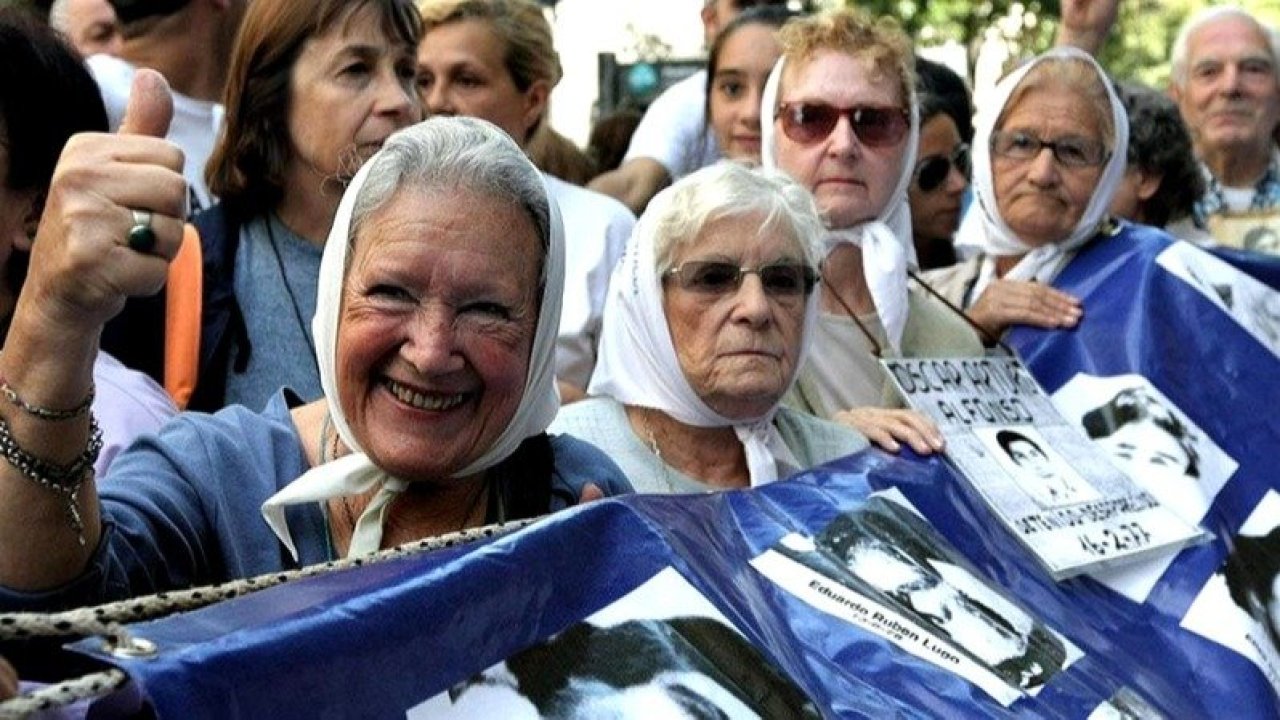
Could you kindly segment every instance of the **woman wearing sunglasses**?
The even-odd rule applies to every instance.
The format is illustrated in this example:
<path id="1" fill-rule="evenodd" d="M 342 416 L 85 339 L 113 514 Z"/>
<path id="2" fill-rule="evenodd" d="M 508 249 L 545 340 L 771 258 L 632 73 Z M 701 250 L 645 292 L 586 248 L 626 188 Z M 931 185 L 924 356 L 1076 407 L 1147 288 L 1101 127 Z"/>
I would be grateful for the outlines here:
<path id="1" fill-rule="evenodd" d="M 915 167 L 908 193 L 915 249 L 921 269 L 948 267 L 957 262 L 953 239 L 959 224 L 965 191 L 969 188 L 970 148 L 972 133 L 970 101 L 967 89 L 959 76 L 941 64 L 917 57 L 916 66 L 918 75 L 917 88 L 921 128 L 917 155 L 919 159 Z"/>
<path id="2" fill-rule="evenodd" d="M 883 448 L 896 452 L 903 442 L 922 455 L 942 449 L 942 437 L 935 425 L 921 414 L 904 408 L 877 356 L 971 356 L 982 354 L 981 342 L 965 320 L 921 289 L 908 289 L 908 267 L 915 263 L 907 189 L 913 173 L 917 135 L 911 42 L 890 18 L 873 19 L 850 9 L 790 21 L 779 34 L 784 53 L 770 77 L 761 114 L 766 117 L 763 160 L 766 167 L 779 167 L 812 191 L 825 222 L 823 280 L 813 351 L 788 401 L 798 408 L 851 425 Z"/>
<path id="3" fill-rule="evenodd" d="M 639 493 L 682 493 L 760 485 L 867 447 L 866 441 L 848 428 L 779 406 L 806 354 L 816 308 L 818 241 L 823 229 L 810 194 L 781 173 L 752 169 L 724 160 L 683 178 L 651 200 L 610 283 L 597 367 L 589 388 L 590 399 L 563 407 L 550 430 L 579 437 L 604 450 L 619 465 Z"/>
<path id="4" fill-rule="evenodd" d="M 979 119 L 974 147 L 983 149 L 973 157 L 975 209 L 964 218 L 956 246 L 978 249 L 977 256 L 957 266 L 927 274 L 931 283 L 958 305 L 994 339 L 1015 323 L 1050 328 L 1073 328 L 1083 315 L 1079 299 L 1048 285 L 1082 245 L 1117 229 L 1110 221 L 1109 206 L 1125 175 L 1128 138 L 1128 117 L 1107 76 L 1090 56 L 1073 48 L 1055 48 L 1018 69 L 997 84 L 990 113 Z"/>

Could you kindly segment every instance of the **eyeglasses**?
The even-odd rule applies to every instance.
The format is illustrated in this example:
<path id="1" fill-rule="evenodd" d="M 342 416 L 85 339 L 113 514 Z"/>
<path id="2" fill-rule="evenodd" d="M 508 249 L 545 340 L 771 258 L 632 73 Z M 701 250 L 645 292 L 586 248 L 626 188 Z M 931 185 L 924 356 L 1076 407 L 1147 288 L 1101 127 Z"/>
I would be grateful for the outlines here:
<path id="1" fill-rule="evenodd" d="M 812 144 L 825 139 L 832 133 L 841 116 L 846 117 L 855 135 L 862 144 L 872 148 L 891 147 L 903 139 L 909 128 L 909 117 L 906 111 L 897 107 L 858 106 L 843 108 L 824 103 L 799 102 L 780 104 L 774 118 L 781 118 L 783 132 L 792 141 L 802 144 Z"/>
<path id="2" fill-rule="evenodd" d="M 746 274 L 754 273 L 758 275 L 764 290 L 768 295 L 781 298 L 792 298 L 809 295 L 818 280 L 817 273 L 809 266 L 798 263 L 777 263 L 757 268 L 740 267 L 732 263 L 717 261 L 688 261 L 663 273 L 663 279 L 676 278 L 681 288 L 687 291 L 708 295 L 721 295 L 735 292 L 740 286 Z"/>
<path id="3" fill-rule="evenodd" d="M 995 154 L 1009 159 L 1024 160 L 1034 159 L 1045 148 L 1050 148 L 1057 163 L 1064 167 L 1076 168 L 1099 166 L 1109 159 L 1110 153 L 1101 142 L 1085 137 L 1068 135 L 1053 141 L 1047 141 L 1023 131 L 996 131 L 991 134 L 990 149 Z"/>
<path id="4" fill-rule="evenodd" d="M 947 180 L 953 166 L 962 175 L 968 178 L 970 173 L 970 148 L 968 144 L 960 143 L 949 156 L 935 155 L 928 156 L 919 164 L 915 172 L 915 181 L 919 191 L 927 193 L 936 190 Z"/>

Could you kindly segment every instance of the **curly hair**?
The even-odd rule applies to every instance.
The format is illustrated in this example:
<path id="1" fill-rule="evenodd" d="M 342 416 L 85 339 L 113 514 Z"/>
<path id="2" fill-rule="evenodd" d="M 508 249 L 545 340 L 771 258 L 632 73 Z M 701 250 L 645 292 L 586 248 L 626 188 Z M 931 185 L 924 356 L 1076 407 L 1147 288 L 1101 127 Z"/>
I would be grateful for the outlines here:
<path id="1" fill-rule="evenodd" d="M 1155 193 L 1142 204 L 1143 221 L 1150 225 L 1161 227 L 1190 215 L 1196 200 L 1205 192 L 1205 182 L 1194 155 L 1191 137 L 1175 103 L 1165 95 L 1143 85 L 1130 82 L 1115 82 L 1115 88 L 1129 116 L 1130 126 L 1128 162 L 1148 174 L 1161 177 L 1161 181 Z"/>
<path id="2" fill-rule="evenodd" d="M 823 51 L 835 51 L 869 61 L 876 70 L 887 77 L 898 79 L 901 96 L 905 106 L 914 97 L 915 77 L 915 60 L 911 41 L 895 18 L 888 16 L 874 17 L 861 11 L 846 8 L 791 20 L 780 30 L 779 39 L 784 56 L 788 61 L 788 69 L 784 74 L 784 83 L 806 61 Z"/>

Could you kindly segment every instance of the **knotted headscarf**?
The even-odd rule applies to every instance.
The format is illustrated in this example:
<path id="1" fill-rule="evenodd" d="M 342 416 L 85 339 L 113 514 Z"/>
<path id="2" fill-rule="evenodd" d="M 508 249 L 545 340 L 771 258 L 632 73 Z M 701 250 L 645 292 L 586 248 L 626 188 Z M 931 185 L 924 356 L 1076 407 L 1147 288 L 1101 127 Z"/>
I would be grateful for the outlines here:
<path id="1" fill-rule="evenodd" d="M 484 120 L 462 117 L 435 117 L 393 134 L 382 149 L 363 165 L 343 195 L 325 247 L 320 270 L 317 305 L 313 326 L 321 382 L 334 428 L 351 454 L 312 468 L 266 501 L 261 508 L 264 518 L 296 560 L 298 554 L 285 520 L 285 506 L 362 494 L 373 488 L 379 488 L 357 521 L 347 556 L 352 557 L 377 551 L 381 544 L 383 524 L 392 500 L 407 487 L 407 480 L 390 476 L 372 462 L 362 450 L 343 413 L 336 367 L 341 302 L 356 200 L 371 173 L 390 172 L 390 166 L 380 160 L 403 147 L 424 146 L 443 149 L 419 153 L 431 162 L 444 152 L 469 153 L 473 162 L 476 157 L 522 164 L 540 188 L 549 210 L 550 235 L 536 327 L 523 394 L 515 413 L 497 439 L 470 464 L 453 472 L 452 477 L 466 477 L 489 469 L 511 455 L 525 439 L 542 433 L 558 413 L 559 403 L 554 374 L 554 343 L 559 323 L 564 277 L 564 231 L 559 211 L 538 171 L 504 132 Z M 468 178 L 461 172 L 445 186 L 467 188 Z"/>
<path id="2" fill-rule="evenodd" d="M 900 349 L 908 312 L 907 269 L 918 266 L 913 239 L 908 191 L 915 165 L 919 134 L 919 111 L 913 88 L 908 87 L 909 131 L 905 143 L 901 170 L 887 204 L 874 219 L 848 227 L 829 227 L 824 240 L 826 254 L 843 242 L 861 247 L 864 277 L 889 341 L 895 350 Z M 780 82 L 786 60 L 785 54 L 776 63 L 768 79 L 762 97 L 762 164 L 768 168 L 777 168 L 776 116 Z"/>
<path id="3" fill-rule="evenodd" d="M 1017 265 L 1003 276 L 1008 279 L 1047 282 L 1053 279 L 1071 253 L 1093 237 L 1107 218 L 1111 200 L 1126 170 L 1129 130 L 1127 114 L 1107 75 L 1091 56 L 1074 47 L 1058 47 L 1038 56 L 1001 79 L 989 97 L 991 102 L 977 115 L 972 163 L 974 198 L 973 209 L 966 215 L 957 234 L 956 247 L 974 249 L 989 257 L 1023 256 Z M 1091 197 L 1079 220 L 1067 236 L 1058 241 L 1034 248 L 1021 241 L 1001 217 L 996 198 L 990 143 L 997 123 L 1007 111 L 1010 97 L 1032 68 L 1043 62 L 1082 61 L 1095 71 L 1110 100 L 1110 108 L 1098 108 L 1103 112 L 1110 111 L 1115 130 L 1109 158 Z M 972 296 L 977 297 L 983 288 L 975 286 Z M 986 274 L 988 282 L 992 273 Z"/>
<path id="4" fill-rule="evenodd" d="M 684 424 L 697 427 L 732 427 L 744 448 L 752 486 L 759 486 L 781 477 L 802 469 L 772 423 L 781 399 L 759 417 L 732 419 L 718 414 L 697 395 L 681 369 L 664 308 L 662 282 L 656 269 L 657 235 L 679 192 L 694 184 L 712 181 L 727 174 L 759 172 L 798 202 L 803 202 L 812 220 L 813 233 L 817 231 L 816 209 L 805 190 L 777 171 L 754 171 L 725 161 L 690 174 L 654 197 L 635 227 L 627 251 L 615 269 L 607 297 L 597 363 L 587 394 L 611 397 L 625 405 L 656 409 Z M 804 363 L 817 310 L 817 293 L 812 291 L 806 301 L 800 345 L 790 383 L 795 383 L 796 371 Z M 733 217 L 733 208 L 724 208 L 717 218 Z M 810 250 L 804 251 L 805 263 L 816 254 Z M 800 243 L 812 243 L 814 238 L 800 238 Z"/>

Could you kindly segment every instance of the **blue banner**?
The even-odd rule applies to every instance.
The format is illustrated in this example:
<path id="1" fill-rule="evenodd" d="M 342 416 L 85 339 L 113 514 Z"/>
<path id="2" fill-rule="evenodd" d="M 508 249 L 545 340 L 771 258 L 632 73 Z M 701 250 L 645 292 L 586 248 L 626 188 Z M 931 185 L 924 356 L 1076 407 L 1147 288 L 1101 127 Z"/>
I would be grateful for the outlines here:
<path id="1" fill-rule="evenodd" d="M 160 650 L 150 659 L 109 659 L 127 671 L 161 718 L 468 717 L 1178 717 L 1270 718 L 1280 715 L 1276 692 L 1279 549 L 1269 547 L 1280 523 L 1273 457 L 1280 444 L 1280 366 L 1264 313 L 1276 293 L 1222 258 L 1147 231 L 1132 229 L 1085 249 L 1055 283 L 1082 298 L 1086 316 L 1075 331 L 1015 330 L 1009 339 L 1057 405 L 1134 479 L 1178 512 L 1213 533 L 1215 541 L 1121 570 L 1054 583 L 990 514 L 975 492 L 941 460 L 869 451 L 760 489 L 693 496 L 640 496 L 602 501 L 556 515 L 518 533 L 482 544 L 297 581 L 205 609 L 131 627 Z"/>

